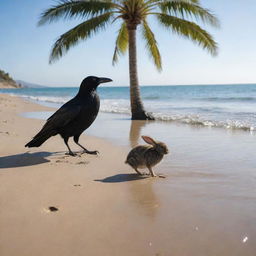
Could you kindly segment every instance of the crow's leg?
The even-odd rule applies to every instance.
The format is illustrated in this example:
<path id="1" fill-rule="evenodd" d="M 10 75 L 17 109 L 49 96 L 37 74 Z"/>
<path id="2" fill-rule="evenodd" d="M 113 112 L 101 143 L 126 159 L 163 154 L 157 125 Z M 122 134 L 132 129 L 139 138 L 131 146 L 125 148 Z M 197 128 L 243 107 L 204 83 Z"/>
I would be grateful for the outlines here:
<path id="1" fill-rule="evenodd" d="M 64 138 L 64 141 L 69 151 L 69 152 L 65 154 L 67 154 L 73 156 L 77 155 L 76 154 L 72 152 L 68 144 L 68 142 L 69 138 Z"/>
<path id="2" fill-rule="evenodd" d="M 96 149 L 96 151 L 90 151 L 88 150 L 84 147 L 78 142 L 79 138 L 79 136 L 74 136 L 74 142 L 84 150 L 84 153 L 96 155 L 99 153 Z"/>

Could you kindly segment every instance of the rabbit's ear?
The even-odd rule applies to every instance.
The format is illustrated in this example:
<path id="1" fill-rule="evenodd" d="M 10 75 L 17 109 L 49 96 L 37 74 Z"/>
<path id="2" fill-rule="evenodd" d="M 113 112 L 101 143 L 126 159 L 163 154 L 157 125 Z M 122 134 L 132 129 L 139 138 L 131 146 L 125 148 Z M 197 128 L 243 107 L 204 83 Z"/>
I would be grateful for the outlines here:
<path id="1" fill-rule="evenodd" d="M 149 144 L 154 145 L 152 146 L 156 145 L 156 143 L 153 138 L 152 138 L 148 136 L 141 136 L 144 141 Z"/>

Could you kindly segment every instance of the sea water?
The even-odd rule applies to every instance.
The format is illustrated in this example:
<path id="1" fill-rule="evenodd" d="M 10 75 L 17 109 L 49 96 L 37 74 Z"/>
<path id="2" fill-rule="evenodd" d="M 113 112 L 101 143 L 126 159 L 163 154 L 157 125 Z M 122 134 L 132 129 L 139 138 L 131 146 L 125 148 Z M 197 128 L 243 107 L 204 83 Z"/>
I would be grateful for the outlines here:
<path id="1" fill-rule="evenodd" d="M 170 86 L 141 86 L 141 96 L 146 110 L 153 113 L 156 119 L 171 122 L 176 122 L 186 124 L 213 127 L 220 127 L 228 129 L 240 129 L 252 131 L 256 129 L 256 84 L 236 84 L 232 85 L 204 85 Z M 76 95 L 78 88 L 74 87 L 45 87 L 43 88 L 0 89 L 0 93 L 7 93 L 20 96 L 41 103 L 46 103 L 58 107 Z M 101 105 L 100 109 L 102 112 L 115 113 L 130 114 L 130 110 L 129 87 L 99 87 L 98 90 L 101 100 Z"/>

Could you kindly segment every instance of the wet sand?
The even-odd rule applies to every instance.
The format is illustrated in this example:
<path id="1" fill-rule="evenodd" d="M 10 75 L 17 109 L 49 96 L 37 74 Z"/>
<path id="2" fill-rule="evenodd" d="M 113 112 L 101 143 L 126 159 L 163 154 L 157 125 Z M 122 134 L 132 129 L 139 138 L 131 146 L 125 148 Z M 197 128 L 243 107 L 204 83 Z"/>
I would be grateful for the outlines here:
<path id="1" fill-rule="evenodd" d="M 18 98 L 0 95 L 0 137 L 1 141 L 0 152 L 0 256 L 20 255 L 24 256 L 33 255 L 142 255 L 203 256 L 232 255 L 254 256 L 256 252 L 256 193 L 256 157 L 255 152 L 256 136 L 247 132 L 233 132 L 222 129 L 210 129 L 182 125 L 153 122 L 132 122 L 123 116 L 100 113 L 95 123 L 87 132 L 90 136 L 81 136 L 81 143 L 92 149 L 100 150 L 100 156 L 89 156 L 73 157 L 65 156 L 66 149 L 62 139 L 56 136 L 39 148 L 27 150 L 24 145 L 38 130 L 45 121 L 21 117 L 20 113 L 35 111 L 52 111 L 52 109 L 24 101 Z M 141 142 L 140 134 L 150 135 L 167 143 L 171 152 L 154 171 L 167 175 L 167 179 L 140 178 L 123 162 L 131 146 Z M 59 211 L 49 211 L 50 206 L 56 207 Z M 71 148 L 78 150 L 72 142 Z"/>
<path id="2" fill-rule="evenodd" d="M 155 232 L 155 247 L 164 255 L 256 255 L 256 218 L 255 214 L 256 206 L 256 156 L 255 152 L 256 144 L 256 133 L 253 132 L 215 128 L 209 128 L 166 122 L 154 122 L 132 121 L 125 119 L 125 116 L 103 114 L 102 121 L 95 124 L 94 130 L 89 131 L 90 135 L 100 134 L 100 125 L 107 126 L 103 137 L 122 146 L 132 146 L 143 142 L 140 135 L 149 135 L 165 142 L 172 153 L 167 155 L 159 166 L 155 167 L 156 173 L 161 173 L 168 176 L 165 180 L 145 184 L 138 187 L 133 182 L 135 193 L 131 192 L 134 196 L 134 200 L 142 214 L 149 215 L 152 219 L 151 227 Z M 121 132 L 111 133 L 111 126 L 120 128 Z M 164 248 L 159 249 L 160 243 Z M 141 191 L 146 191 L 147 196 Z"/>

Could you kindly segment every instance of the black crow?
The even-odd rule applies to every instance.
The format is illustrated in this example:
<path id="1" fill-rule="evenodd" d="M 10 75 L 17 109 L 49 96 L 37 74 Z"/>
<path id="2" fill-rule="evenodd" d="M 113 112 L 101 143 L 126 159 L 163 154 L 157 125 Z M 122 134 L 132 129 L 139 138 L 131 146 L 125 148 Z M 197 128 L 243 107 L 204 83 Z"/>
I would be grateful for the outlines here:
<path id="1" fill-rule="evenodd" d="M 69 137 L 73 137 L 75 143 L 83 149 L 85 153 L 92 154 L 97 154 L 98 151 L 90 151 L 83 147 L 79 142 L 79 138 L 83 131 L 87 129 L 93 122 L 97 116 L 99 110 L 100 104 L 100 100 L 96 90 L 99 84 L 113 81 L 108 78 L 89 76 L 82 81 L 79 91 L 75 97 L 66 103 L 59 109 L 50 117 L 48 118 L 46 123 L 38 134 L 29 142 L 24 147 L 38 147 L 44 143 L 47 139 L 58 134 L 60 134 L 69 150 L 68 154 L 73 156 L 75 155 L 71 150 L 68 144 Z"/>

